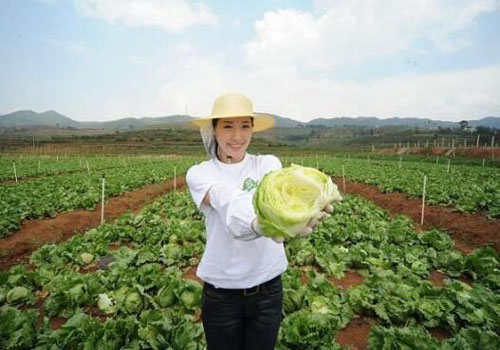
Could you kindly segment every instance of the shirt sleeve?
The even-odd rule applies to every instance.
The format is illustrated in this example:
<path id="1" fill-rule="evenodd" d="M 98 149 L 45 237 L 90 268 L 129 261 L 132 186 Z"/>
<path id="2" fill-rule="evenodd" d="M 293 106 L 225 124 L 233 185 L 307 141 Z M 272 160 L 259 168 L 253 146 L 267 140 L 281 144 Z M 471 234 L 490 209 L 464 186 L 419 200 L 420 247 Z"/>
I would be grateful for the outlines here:
<path id="1" fill-rule="evenodd" d="M 202 202 L 205 196 L 209 190 L 216 182 L 206 175 L 204 176 L 202 171 L 196 166 L 192 166 L 188 171 L 186 175 L 186 182 L 192 197 L 197 207 L 202 211 L 210 208 Z"/>
<path id="2" fill-rule="evenodd" d="M 253 192 L 249 193 L 227 185 L 215 184 L 210 188 L 209 192 L 211 205 L 216 211 L 234 239 L 246 241 L 255 239 L 261 237 L 252 229 L 252 222 L 256 215 L 253 206 Z"/>
<path id="3" fill-rule="evenodd" d="M 281 161 L 276 156 L 272 155 L 265 155 L 267 156 L 263 156 L 263 161 L 262 159 L 261 165 L 263 170 L 262 172 L 262 176 L 263 176 L 269 172 L 275 170 L 281 169 L 282 167 Z"/>

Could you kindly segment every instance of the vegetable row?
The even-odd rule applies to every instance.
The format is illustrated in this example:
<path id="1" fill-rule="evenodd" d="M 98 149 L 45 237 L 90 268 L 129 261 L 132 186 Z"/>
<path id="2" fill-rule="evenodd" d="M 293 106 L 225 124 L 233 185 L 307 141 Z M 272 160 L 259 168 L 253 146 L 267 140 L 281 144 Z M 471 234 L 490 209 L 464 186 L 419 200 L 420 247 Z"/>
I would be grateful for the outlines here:
<path id="1" fill-rule="evenodd" d="M 455 250 L 449 236 L 437 230 L 416 234 L 411 222 L 403 216 L 392 218 L 383 210 L 358 197 L 348 196 L 308 239 L 294 239 L 285 244 L 290 266 L 283 276 L 284 290 L 284 314 L 277 349 L 340 349 L 334 337 L 354 319 L 360 316 L 369 317 L 376 323 L 369 336 L 369 348 L 453 349 L 458 348 L 500 348 L 500 337 L 494 332 L 500 325 L 500 256 L 488 246 L 465 255 Z M 199 261 L 204 248 L 203 219 L 186 192 L 174 192 L 151 204 L 139 215 L 125 214 L 115 223 L 102 225 L 59 245 L 45 245 L 31 255 L 30 270 L 18 265 L 0 275 L 0 349 L 100 348 L 185 349 L 206 349 L 199 317 L 202 285 L 189 277 Z M 348 271 L 360 274 L 364 280 L 359 285 L 343 289 L 331 282 L 333 278 L 342 278 Z M 440 269 L 447 277 L 441 287 L 429 282 L 430 272 Z M 437 326 L 449 332 L 450 339 L 438 341 L 430 335 L 429 330 Z M 61 328 L 52 329 L 54 318 L 66 319 Z"/>
<path id="2" fill-rule="evenodd" d="M 102 172 L 96 171 L 70 174 L 36 179 L 28 182 L 13 183 L 0 185 L 0 238 L 10 234 L 19 228 L 23 220 L 49 216 L 53 217 L 61 212 L 78 209 L 92 209 L 102 199 L 102 177 L 105 176 L 105 198 L 118 195 L 124 192 L 149 184 L 158 183 L 174 177 L 174 170 L 177 176 L 186 172 L 193 161 L 192 159 L 185 159 L 181 161 L 169 161 L 141 164 L 124 168 L 113 168 Z"/>
<path id="3" fill-rule="evenodd" d="M 426 176 L 426 203 L 433 205 L 451 206 L 462 212 L 483 212 L 492 219 L 500 219 L 500 172 L 498 168 L 455 164 L 451 161 L 448 169 L 448 162 L 438 164 L 426 162 L 419 163 L 415 162 L 394 160 L 380 160 L 353 158 L 338 158 L 309 157 L 290 159 L 308 166 L 319 167 L 319 169 L 332 175 L 341 178 L 343 173 L 348 180 L 357 181 L 376 186 L 383 192 L 400 192 L 421 198 L 423 193 L 423 177 Z"/>

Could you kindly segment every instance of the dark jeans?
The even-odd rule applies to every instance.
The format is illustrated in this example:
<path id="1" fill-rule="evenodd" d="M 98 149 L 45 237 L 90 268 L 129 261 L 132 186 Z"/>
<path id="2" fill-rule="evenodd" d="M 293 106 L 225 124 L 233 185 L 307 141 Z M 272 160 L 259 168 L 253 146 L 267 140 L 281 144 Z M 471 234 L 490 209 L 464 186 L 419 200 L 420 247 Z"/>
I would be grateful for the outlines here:
<path id="1" fill-rule="evenodd" d="M 212 284 L 204 283 L 202 302 L 202 318 L 208 350 L 270 350 L 274 349 L 282 317 L 283 294 L 281 277 L 279 276 L 255 288 L 243 290 L 215 288 Z"/>

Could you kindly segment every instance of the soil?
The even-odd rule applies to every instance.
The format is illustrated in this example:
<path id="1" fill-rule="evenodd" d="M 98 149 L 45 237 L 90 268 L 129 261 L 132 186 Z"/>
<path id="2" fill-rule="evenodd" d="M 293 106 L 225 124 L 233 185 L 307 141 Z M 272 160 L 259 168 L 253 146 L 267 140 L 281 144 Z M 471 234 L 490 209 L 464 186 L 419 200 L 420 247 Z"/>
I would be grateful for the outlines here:
<path id="1" fill-rule="evenodd" d="M 451 338 L 451 333 L 447 330 L 443 328 L 431 328 L 433 329 L 428 329 L 429 333 L 437 340 L 439 341 L 449 339 L 447 338 Z"/>
<path id="2" fill-rule="evenodd" d="M 446 274 L 436 270 L 435 270 L 430 273 L 429 281 L 433 284 L 433 285 L 438 287 L 444 285 L 444 281 L 447 277 Z"/>
<path id="3" fill-rule="evenodd" d="M 196 275 L 196 271 L 198 266 L 196 265 L 197 266 L 192 266 L 188 268 L 184 271 L 184 278 L 202 283 L 204 282 Z"/>
<path id="4" fill-rule="evenodd" d="M 54 317 L 50 319 L 50 325 L 51 329 L 56 330 L 60 328 L 66 323 L 67 319 L 62 317 Z"/>
<path id="5" fill-rule="evenodd" d="M 332 277 L 329 278 L 330 281 L 337 286 L 340 287 L 345 290 L 349 289 L 349 288 L 360 284 L 364 281 L 364 277 L 359 274 L 358 272 L 351 270 L 345 272 L 345 276 L 344 277 L 340 279 L 336 279 Z"/>
<path id="6" fill-rule="evenodd" d="M 362 316 L 363 317 L 353 317 L 347 326 L 341 330 L 336 333 L 335 339 L 337 343 L 343 346 L 349 346 L 353 350 L 363 350 L 367 348 L 368 342 L 368 335 L 372 327 L 376 324 L 376 320 L 371 318 Z"/>
<path id="7" fill-rule="evenodd" d="M 491 220 L 482 214 L 473 214 L 456 212 L 452 208 L 437 206 L 425 205 L 424 222 L 423 228 L 420 224 L 421 218 L 421 199 L 408 197 L 407 195 L 400 193 L 383 193 L 375 186 L 354 182 L 346 181 L 346 192 L 360 195 L 372 201 L 392 214 L 407 214 L 415 223 L 416 230 L 425 230 L 433 228 L 439 228 L 447 230 L 454 241 L 457 249 L 467 254 L 479 247 L 488 244 L 492 246 L 496 251 L 500 252 L 500 221 L 496 220 Z M 337 183 L 341 183 L 342 179 L 336 179 Z"/>
<path id="8" fill-rule="evenodd" d="M 5 270 L 14 265 L 27 261 L 30 254 L 45 243 L 56 243 L 67 240 L 75 234 L 82 233 L 100 224 L 101 212 L 100 203 L 93 211 L 81 210 L 62 213 L 54 218 L 48 218 L 29 220 L 24 221 L 19 230 L 8 236 L 0 239 L 0 270 Z M 104 217 L 106 221 L 113 220 L 128 211 L 138 212 L 143 206 L 158 197 L 174 189 L 173 180 L 159 184 L 149 185 L 137 190 L 127 192 L 117 197 L 110 198 L 105 204 Z M 185 185 L 185 178 L 177 178 L 177 188 L 182 189 Z"/>

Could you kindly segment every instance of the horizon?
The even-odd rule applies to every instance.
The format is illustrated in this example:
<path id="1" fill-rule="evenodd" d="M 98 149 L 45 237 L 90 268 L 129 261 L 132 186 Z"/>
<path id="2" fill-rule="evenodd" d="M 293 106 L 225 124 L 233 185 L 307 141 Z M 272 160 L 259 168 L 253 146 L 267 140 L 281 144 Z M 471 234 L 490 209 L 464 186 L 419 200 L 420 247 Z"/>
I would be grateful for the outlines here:
<path id="1" fill-rule="evenodd" d="M 437 122 L 446 122 L 457 123 L 462 120 L 471 121 L 477 121 L 482 120 L 488 118 L 500 118 L 500 116 L 496 116 L 490 115 L 481 117 L 477 119 L 463 119 L 456 121 L 452 121 L 440 119 L 436 119 L 427 117 L 395 116 L 381 117 L 371 115 L 361 116 L 355 116 L 351 117 L 347 116 L 322 117 L 318 117 L 309 120 L 305 122 L 290 117 L 279 115 L 272 114 L 273 116 L 292 120 L 296 122 L 306 123 L 310 122 L 314 120 L 323 119 L 327 120 L 332 119 L 349 118 L 347 119 L 369 118 L 373 118 L 381 120 L 394 119 L 412 119 L 429 120 Z M 4 114 L 0 114 L 0 118 L 1 117 L 14 113 L 21 112 L 32 112 L 38 114 L 43 114 L 51 112 L 54 112 L 65 117 L 77 122 L 86 123 L 97 123 L 114 122 L 125 119 L 134 119 L 138 120 L 146 118 L 154 119 L 155 118 L 165 118 L 177 116 L 182 116 L 189 117 L 194 119 L 198 117 L 195 116 L 182 114 L 161 115 L 157 116 L 126 117 L 115 119 L 105 120 L 101 121 L 97 120 L 81 120 L 75 119 L 71 117 L 61 113 L 53 109 L 47 110 L 43 112 L 38 112 L 27 109 L 24 110 L 19 110 Z"/>
<path id="2" fill-rule="evenodd" d="M 177 115 L 201 116 L 209 113 L 216 96 L 230 91 L 243 93 L 252 98 L 256 112 L 266 112 L 306 123 L 312 119 L 371 116 L 381 119 L 414 118 L 456 122 L 500 115 L 500 26 L 500 0 L 436 0 L 428 2 L 391 0 L 382 2 L 376 0 L 343 2 L 332 0 L 255 1 L 251 3 L 228 3 L 220 0 L 194 3 L 189 0 L 131 0 L 127 1 L 63 0 L 5 0 L 0 3 L 0 48 L 2 55 L 0 69 L 0 116 L 20 110 L 54 110 L 76 121 L 112 121 L 120 119 Z"/>

